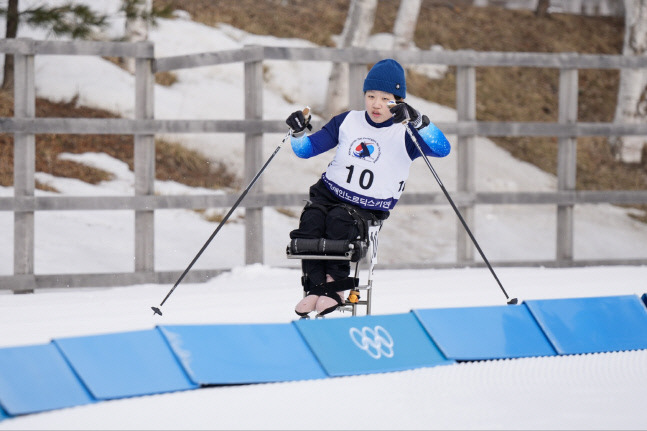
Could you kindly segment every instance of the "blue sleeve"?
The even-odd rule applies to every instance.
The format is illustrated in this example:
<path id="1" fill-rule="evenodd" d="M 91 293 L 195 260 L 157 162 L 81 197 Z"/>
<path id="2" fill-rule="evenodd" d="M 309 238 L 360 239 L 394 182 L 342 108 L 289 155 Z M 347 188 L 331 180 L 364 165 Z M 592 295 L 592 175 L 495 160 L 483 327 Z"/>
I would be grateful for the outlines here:
<path id="1" fill-rule="evenodd" d="M 419 130 L 412 129 L 425 155 L 435 157 L 445 157 L 451 152 L 451 145 L 441 130 L 436 127 L 432 122 L 429 125 Z M 412 160 L 420 156 L 419 152 L 408 133 L 406 135 L 406 146 L 408 154 Z"/>
<path id="2" fill-rule="evenodd" d="M 348 111 L 332 118 L 322 129 L 308 136 L 304 134 L 299 138 L 291 137 L 291 145 L 294 152 L 299 158 L 310 158 L 325 152 L 333 148 L 338 144 L 339 128 L 343 121 L 347 117 Z"/>

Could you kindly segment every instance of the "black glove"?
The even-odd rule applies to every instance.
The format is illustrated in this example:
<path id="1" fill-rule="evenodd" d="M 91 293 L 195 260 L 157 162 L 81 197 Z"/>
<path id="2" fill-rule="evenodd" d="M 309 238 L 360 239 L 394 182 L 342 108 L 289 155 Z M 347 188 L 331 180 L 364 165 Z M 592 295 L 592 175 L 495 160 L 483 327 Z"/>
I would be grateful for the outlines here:
<path id="1" fill-rule="evenodd" d="M 393 115 L 392 119 L 394 123 L 402 123 L 406 121 L 410 122 L 416 129 L 420 129 L 426 126 L 430 123 L 428 118 L 420 114 L 420 112 L 404 102 L 398 102 L 389 109 Z"/>
<path id="2" fill-rule="evenodd" d="M 292 113 L 286 120 L 286 124 L 290 127 L 293 132 L 293 136 L 299 136 L 303 134 L 306 128 L 312 131 L 312 127 L 310 123 L 311 115 L 308 115 L 307 120 L 301 110 Z"/>

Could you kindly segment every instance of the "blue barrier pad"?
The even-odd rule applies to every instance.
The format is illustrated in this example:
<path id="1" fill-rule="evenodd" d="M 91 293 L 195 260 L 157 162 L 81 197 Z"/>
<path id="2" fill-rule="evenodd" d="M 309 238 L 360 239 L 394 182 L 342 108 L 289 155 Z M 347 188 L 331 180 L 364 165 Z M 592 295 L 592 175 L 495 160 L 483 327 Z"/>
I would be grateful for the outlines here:
<path id="1" fill-rule="evenodd" d="M 196 387 L 189 379 L 163 337 L 157 329 L 90 336 L 54 339 L 53 341 L 60 349 L 95 398 L 100 399 L 111 399 L 192 389 Z"/>
<path id="2" fill-rule="evenodd" d="M 411 313 L 406 314 L 370 316 L 328 319 L 299 320 L 294 323 L 304 337 L 326 371 L 331 376 L 340 376 L 395 371 L 453 363 L 454 361 L 446 359 L 431 339 L 415 316 Z"/>
<path id="3" fill-rule="evenodd" d="M 577 354 L 642 349 L 647 349 L 647 310 L 641 303 L 639 298 L 634 295 L 620 296 L 538 300 L 524 301 L 559 354 Z"/>
<path id="4" fill-rule="evenodd" d="M 192 380 L 198 384 L 242 384 L 326 378 L 325 373 L 293 324 L 224 324 L 222 325 L 191 325 L 161 326 L 159 328 Z"/>
<path id="5" fill-rule="evenodd" d="M 643 294 L 641 298 L 642 298 L 642 300 L 646 307 L 647 307 L 647 293 Z"/>
<path id="6" fill-rule="evenodd" d="M 87 404 L 94 402 L 87 390 L 78 379 L 64 358 L 52 343 L 47 344 L 6 348 L 0 349 L 0 403 L 8 417 Z"/>
<path id="7" fill-rule="evenodd" d="M 1 421 L 9 417 L 2 408 L 0 405 L 0 421 Z"/>
<path id="8" fill-rule="evenodd" d="M 414 310 L 413 311 L 436 344 L 447 358 L 458 360 L 479 360 L 542 356 L 555 356 L 556 352 L 525 305 L 504 305 L 500 306 Z"/>

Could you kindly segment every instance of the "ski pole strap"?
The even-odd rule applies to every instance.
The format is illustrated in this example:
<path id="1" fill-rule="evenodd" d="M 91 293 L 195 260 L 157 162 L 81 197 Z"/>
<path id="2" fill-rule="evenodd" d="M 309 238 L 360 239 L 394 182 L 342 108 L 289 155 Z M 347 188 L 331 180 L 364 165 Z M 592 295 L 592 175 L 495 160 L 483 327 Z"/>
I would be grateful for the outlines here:
<path id="1" fill-rule="evenodd" d="M 352 277 L 347 277 L 340 280 L 325 283 L 324 286 L 325 292 L 329 293 L 343 291 L 353 289 L 359 285 L 359 279 Z"/>
<path id="2" fill-rule="evenodd" d="M 342 291 L 354 289 L 359 285 L 359 279 L 354 277 L 347 277 L 342 279 L 330 282 L 323 283 L 313 287 L 307 294 L 322 295 L 329 294 Z"/>

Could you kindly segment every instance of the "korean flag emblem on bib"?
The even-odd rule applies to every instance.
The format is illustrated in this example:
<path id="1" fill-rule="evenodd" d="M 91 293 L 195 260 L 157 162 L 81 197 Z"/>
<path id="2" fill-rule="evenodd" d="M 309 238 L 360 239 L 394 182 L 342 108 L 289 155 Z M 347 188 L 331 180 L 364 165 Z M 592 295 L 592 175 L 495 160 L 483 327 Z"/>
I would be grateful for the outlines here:
<path id="1" fill-rule="evenodd" d="M 349 153 L 353 156 L 365 160 L 372 162 L 376 162 L 379 157 L 380 153 L 380 148 L 377 142 L 370 138 L 359 138 L 351 143 Z"/>

